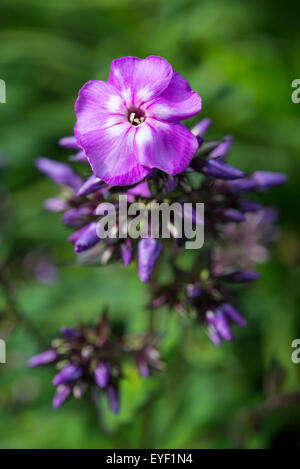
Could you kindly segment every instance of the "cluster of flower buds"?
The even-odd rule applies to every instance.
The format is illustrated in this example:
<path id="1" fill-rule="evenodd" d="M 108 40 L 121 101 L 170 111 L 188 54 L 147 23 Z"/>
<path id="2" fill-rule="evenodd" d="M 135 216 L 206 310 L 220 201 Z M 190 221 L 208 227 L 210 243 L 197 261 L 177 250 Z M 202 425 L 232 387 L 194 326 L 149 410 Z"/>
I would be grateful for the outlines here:
<path id="1" fill-rule="evenodd" d="M 286 181 L 285 174 L 257 171 L 248 178 L 244 172 L 227 164 L 227 158 L 233 139 L 228 136 L 219 141 L 204 141 L 204 135 L 210 124 L 210 119 L 205 118 L 191 130 L 198 140 L 198 151 L 185 171 L 174 176 L 169 175 L 159 170 L 153 170 L 144 181 L 132 186 L 110 186 L 93 174 L 85 180 L 73 170 L 70 165 L 43 158 L 37 159 L 37 167 L 60 186 L 62 190 L 59 197 L 46 200 L 45 206 L 48 210 L 63 211 L 62 223 L 76 230 L 69 236 L 69 242 L 73 243 L 75 252 L 82 262 L 105 264 L 110 260 L 121 259 L 127 267 L 136 255 L 137 256 L 139 277 L 144 282 L 150 281 L 155 264 L 162 251 L 163 244 L 170 241 L 153 237 L 136 239 L 117 237 L 116 233 L 122 231 L 122 220 L 118 219 L 114 231 L 115 236 L 100 240 L 97 231 L 97 222 L 99 218 L 97 211 L 98 204 L 110 202 L 117 206 L 118 197 L 125 194 L 128 202 L 141 202 L 150 209 L 154 202 L 172 204 L 176 202 L 182 204 L 188 202 L 193 207 L 188 215 L 193 223 L 204 223 L 194 207 L 196 203 L 203 202 L 205 207 L 205 240 L 206 244 L 212 238 L 215 244 L 213 249 L 215 265 L 214 275 L 219 271 L 221 263 L 217 247 L 229 231 L 235 230 L 237 226 L 257 225 L 255 220 L 265 214 L 261 205 L 249 197 L 251 194 L 265 191 Z M 74 137 L 66 137 L 60 140 L 60 145 L 78 151 L 71 159 L 81 162 L 87 162 L 83 150 L 78 147 Z M 182 246 L 185 240 L 183 236 L 180 240 L 176 236 L 175 229 L 171 222 L 169 227 L 171 236 L 176 238 L 176 246 Z M 230 276 L 241 279 L 255 275 L 229 271 Z M 254 257 L 264 254 L 260 253 L 253 253 Z M 235 249 L 235 243 L 231 244 Z"/>
<path id="2" fill-rule="evenodd" d="M 149 334 L 120 336 L 113 331 L 106 314 L 104 312 L 95 326 L 80 325 L 77 329 L 66 327 L 61 328 L 61 337 L 57 338 L 52 341 L 50 349 L 32 357 L 28 362 L 28 366 L 33 367 L 54 363 L 58 372 L 52 381 L 56 389 L 53 401 L 53 407 L 58 409 L 72 394 L 76 399 L 81 398 L 89 389 L 93 399 L 97 398 L 100 391 L 104 392 L 107 396 L 111 410 L 117 414 L 119 410 L 119 385 L 125 360 L 129 359 L 133 360 L 143 378 L 148 377 L 153 370 L 162 370 L 164 366 L 160 359 L 156 346 L 159 337 Z"/>

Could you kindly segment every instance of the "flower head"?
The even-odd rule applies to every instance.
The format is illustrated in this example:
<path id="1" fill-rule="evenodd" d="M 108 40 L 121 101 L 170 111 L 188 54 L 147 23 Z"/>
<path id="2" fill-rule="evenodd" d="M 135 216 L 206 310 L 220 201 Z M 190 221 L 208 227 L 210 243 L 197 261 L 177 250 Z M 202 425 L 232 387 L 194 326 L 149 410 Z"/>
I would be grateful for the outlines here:
<path id="1" fill-rule="evenodd" d="M 197 138 L 180 122 L 199 113 L 201 109 L 201 98 L 190 86 L 185 79 L 175 72 L 167 60 L 156 56 L 150 56 L 143 60 L 136 57 L 125 57 L 113 61 L 109 77 L 107 82 L 94 80 L 89 81 L 81 88 L 75 107 L 77 122 L 75 128 L 77 143 L 83 150 L 92 167 L 94 175 L 111 185 L 130 185 L 140 181 L 151 172 L 152 168 L 157 168 L 171 175 L 175 175 L 187 168 L 198 147 Z"/>

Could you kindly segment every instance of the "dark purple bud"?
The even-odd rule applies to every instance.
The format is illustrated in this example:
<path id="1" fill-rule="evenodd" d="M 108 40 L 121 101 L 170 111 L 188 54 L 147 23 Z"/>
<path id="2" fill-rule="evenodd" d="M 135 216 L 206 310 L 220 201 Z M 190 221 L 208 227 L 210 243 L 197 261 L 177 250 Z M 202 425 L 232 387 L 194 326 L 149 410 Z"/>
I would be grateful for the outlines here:
<path id="1" fill-rule="evenodd" d="M 70 364 L 64 367 L 54 378 L 52 382 L 52 383 L 56 386 L 73 381 L 79 378 L 82 374 L 82 369 L 76 365 Z"/>
<path id="2" fill-rule="evenodd" d="M 233 141 L 233 140 L 232 136 L 226 136 L 222 142 L 215 148 L 214 148 L 210 154 L 210 156 L 214 158 L 221 159 L 225 158 L 229 151 L 232 145 Z"/>
<path id="3" fill-rule="evenodd" d="M 190 284 L 188 285 L 187 286 L 187 294 L 188 298 L 192 299 L 200 296 L 202 291 L 199 285 L 197 284 Z"/>
<path id="4" fill-rule="evenodd" d="M 83 232 L 79 237 L 75 243 L 75 247 L 74 249 L 76 253 L 80 253 L 89 249 L 95 245 L 99 240 L 99 238 L 97 234 L 97 222 L 93 222 L 86 226 L 84 231 Z"/>
<path id="5" fill-rule="evenodd" d="M 233 181 L 229 181 L 226 186 L 229 191 L 235 193 L 244 192 L 248 192 L 256 190 L 256 184 L 254 180 L 248 179 L 238 179 Z"/>
<path id="6" fill-rule="evenodd" d="M 228 303 L 226 303 L 221 306 L 222 310 L 226 316 L 236 323 L 242 327 L 245 327 L 247 324 L 246 320 L 242 317 L 238 311 L 230 304 Z"/>
<path id="7" fill-rule="evenodd" d="M 224 339 L 230 341 L 233 339 L 233 336 L 229 325 L 222 311 L 217 311 L 214 315 L 213 321 L 214 323 L 215 328 L 219 335 Z"/>
<path id="8" fill-rule="evenodd" d="M 172 192 L 176 190 L 178 183 L 177 179 L 173 176 L 168 175 L 167 178 L 167 180 L 165 184 L 165 190 L 168 192 Z"/>
<path id="9" fill-rule="evenodd" d="M 60 332 L 62 336 L 66 339 L 71 341 L 73 340 L 75 341 L 80 339 L 83 337 L 81 332 L 79 330 L 67 327 L 61 327 Z"/>
<path id="10" fill-rule="evenodd" d="M 84 207 L 82 207 L 70 209 L 64 213 L 63 217 L 62 218 L 62 222 L 67 226 L 75 228 L 79 228 L 83 224 L 85 219 L 87 218 L 85 217 L 91 213 L 90 208 L 82 206 Z"/>
<path id="11" fill-rule="evenodd" d="M 248 200 L 244 200 L 246 201 L 240 201 L 239 204 L 241 209 L 245 212 L 254 212 L 258 211 L 262 209 L 262 205 L 254 201 Z"/>
<path id="12" fill-rule="evenodd" d="M 100 388 L 105 388 L 108 384 L 110 376 L 110 365 L 111 364 L 107 363 L 100 362 L 97 366 L 94 372 L 95 380 L 97 384 Z"/>
<path id="13" fill-rule="evenodd" d="M 241 178 L 245 177 L 245 173 L 236 168 L 233 167 L 215 159 L 209 159 L 206 163 L 202 170 L 204 173 L 208 175 L 216 178 L 228 180 Z"/>
<path id="14" fill-rule="evenodd" d="M 27 364 L 30 367 L 34 367 L 54 362 L 58 357 L 58 355 L 56 351 L 51 349 L 45 351 L 30 358 Z"/>
<path id="15" fill-rule="evenodd" d="M 225 276 L 226 280 L 236 283 L 246 283 L 255 281 L 261 276 L 258 272 L 250 270 L 243 270 L 241 271 L 237 271 L 231 274 Z"/>
<path id="16" fill-rule="evenodd" d="M 71 243 L 75 243 L 79 238 L 85 231 L 86 230 L 86 226 L 84 226 L 84 227 L 78 230 L 73 233 L 68 237 L 68 241 Z"/>
<path id="17" fill-rule="evenodd" d="M 138 275 L 142 282 L 149 282 L 151 278 L 153 269 L 161 251 L 162 247 L 161 243 L 158 239 L 150 238 L 144 238 L 139 241 L 138 246 Z"/>
<path id="18" fill-rule="evenodd" d="M 149 369 L 147 360 L 145 356 L 143 355 L 141 355 L 138 359 L 138 364 L 139 372 L 142 378 L 148 378 L 150 374 L 150 370 Z"/>
<path id="19" fill-rule="evenodd" d="M 59 142 L 58 142 L 61 147 L 63 147 L 71 149 L 79 149 L 79 147 L 77 143 L 76 138 L 75 136 L 68 136 L 60 139 Z"/>
<path id="20" fill-rule="evenodd" d="M 69 386 L 64 385 L 60 385 L 57 389 L 52 402 L 53 408 L 59 408 L 66 400 L 69 396 L 71 392 L 71 390 Z"/>
<path id="21" fill-rule="evenodd" d="M 116 386 L 112 384 L 109 384 L 107 388 L 107 393 L 109 404 L 111 408 L 111 409 L 115 414 L 119 413 L 119 392 Z"/>
<path id="22" fill-rule="evenodd" d="M 132 243 L 131 239 L 127 238 L 120 248 L 122 260 L 125 266 L 129 266 L 133 258 L 133 250 Z"/>
<path id="23" fill-rule="evenodd" d="M 44 208 L 47 210 L 54 212 L 60 212 L 66 210 L 67 206 L 68 206 L 66 202 L 62 199 L 58 198 L 48 198 L 50 199 L 46 199 L 44 203 Z"/>
<path id="24" fill-rule="evenodd" d="M 285 174 L 281 173 L 270 172 L 264 171 L 257 171 L 252 174 L 251 179 L 256 183 L 256 187 L 258 191 L 262 191 L 262 192 L 270 189 L 278 185 L 279 185 L 283 184 L 287 182 L 287 177 Z"/>
<path id="25" fill-rule="evenodd" d="M 36 164 L 37 168 L 55 182 L 60 185 L 66 185 L 72 188 L 77 191 L 82 184 L 82 180 L 80 176 L 75 173 L 71 167 L 66 164 L 55 161 L 44 157 L 41 157 L 36 160 Z"/>
<path id="26" fill-rule="evenodd" d="M 242 222 L 246 220 L 246 218 L 244 214 L 238 210 L 236 209 L 223 209 L 219 211 L 220 215 L 226 219 L 229 220 L 237 222 Z"/>
<path id="27" fill-rule="evenodd" d="M 195 125 L 191 130 L 193 134 L 197 137 L 202 137 L 207 131 L 211 124 L 211 119 L 209 118 L 204 118 Z"/>
<path id="28" fill-rule="evenodd" d="M 91 175 L 83 184 L 78 191 L 76 195 L 80 197 L 83 196 L 96 192 L 98 190 L 103 188 L 107 186 L 107 184 L 99 178 L 94 175 Z"/>
<path id="29" fill-rule="evenodd" d="M 142 182 L 127 190 L 127 194 L 134 195 L 138 195 L 142 197 L 148 198 L 151 197 L 151 191 L 150 193 L 148 182 Z"/>

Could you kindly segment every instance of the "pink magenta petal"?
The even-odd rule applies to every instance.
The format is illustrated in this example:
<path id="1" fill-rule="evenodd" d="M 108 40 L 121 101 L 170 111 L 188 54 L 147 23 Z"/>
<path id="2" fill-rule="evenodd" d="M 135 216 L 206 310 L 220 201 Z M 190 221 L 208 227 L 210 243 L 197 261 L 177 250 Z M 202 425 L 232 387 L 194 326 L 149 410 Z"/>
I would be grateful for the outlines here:
<path id="1" fill-rule="evenodd" d="M 157 119 L 167 121 L 178 122 L 186 119 L 198 114 L 201 110 L 201 99 L 197 92 L 193 91 L 187 81 L 180 75 L 174 71 L 173 76 L 167 88 L 162 92 L 160 96 L 151 102 L 146 104 L 146 113 Z"/>
<path id="2" fill-rule="evenodd" d="M 157 168 L 171 175 L 174 175 L 186 169 L 197 150 L 198 146 L 196 137 L 182 124 L 171 124 L 159 121 L 149 118 L 145 123 L 139 126 L 136 136 L 136 144 L 138 152 L 139 162 L 148 168 Z"/>
<path id="3" fill-rule="evenodd" d="M 75 126 L 75 135 L 80 141 L 80 135 L 100 128 L 104 128 L 127 120 L 127 115 L 123 99 L 114 86 L 102 81 L 92 80 L 88 82 L 80 89 L 78 97 L 75 104 L 75 111 L 77 118 L 77 122 Z"/>
<path id="4" fill-rule="evenodd" d="M 113 126 L 108 128 L 96 130 L 88 133 L 81 136 L 81 142 L 85 150 L 88 159 L 92 167 L 94 174 L 110 185 L 128 185 L 136 183 L 142 180 L 151 170 L 146 168 L 139 162 L 135 142 L 135 136 L 137 131 L 137 127 L 131 126 L 127 121 L 126 123 Z"/>
<path id="5" fill-rule="evenodd" d="M 116 87 L 125 99 L 127 106 L 138 106 L 159 96 L 165 89 L 168 85 L 173 75 L 173 69 L 167 60 L 157 56 L 150 56 L 143 60 L 136 57 L 125 57 L 117 59 L 112 62 L 111 69 L 108 82 Z"/>

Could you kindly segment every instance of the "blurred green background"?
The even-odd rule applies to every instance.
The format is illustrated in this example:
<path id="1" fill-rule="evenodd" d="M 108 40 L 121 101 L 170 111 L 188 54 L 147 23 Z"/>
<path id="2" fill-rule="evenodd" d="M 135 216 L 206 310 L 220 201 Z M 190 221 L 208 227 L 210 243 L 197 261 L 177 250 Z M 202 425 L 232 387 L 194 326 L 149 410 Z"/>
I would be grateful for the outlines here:
<path id="1" fill-rule="evenodd" d="M 291 102 L 291 81 L 300 76 L 299 60 L 300 40 L 298 3 L 288 0 L 279 2 L 202 0 L 50 0 L 0 0 L 0 76 L 7 84 L 7 104 L 0 104 L 0 157 L 7 163 L 1 173 L 1 182 L 9 191 L 2 205 L 0 259 L 3 264 L 9 257 L 13 262 L 11 278 L 14 300 L 48 343 L 61 325 L 75 325 L 79 319 L 94 320 L 103 305 L 109 305 L 111 318 L 116 323 L 124 322 L 128 331 L 142 331 L 148 326 L 145 311 L 147 292 L 136 276 L 135 268 L 110 266 L 101 268 L 65 266 L 72 257 L 72 249 L 66 241 L 68 230 L 61 225 L 59 216 L 42 210 L 43 199 L 55 195 L 56 187 L 34 168 L 34 159 L 41 155 L 64 160 L 68 154 L 56 145 L 60 137 L 71 134 L 74 123 L 74 102 L 79 88 L 89 79 L 106 79 L 112 59 L 127 55 L 160 55 L 166 58 L 203 98 L 202 117 L 210 116 L 214 121 L 208 137 L 217 138 L 230 133 L 236 137 L 230 162 L 249 172 L 256 169 L 287 172 L 290 183 L 262 197 L 265 203 L 279 206 L 281 216 L 282 238 L 272 249 L 273 259 L 262 267 L 262 280 L 240 295 L 241 307 L 248 321 L 247 329 L 235 329 L 235 341 L 215 349 L 201 329 L 194 328 L 174 315 L 163 315 L 163 326 L 169 332 L 162 345 L 163 356 L 169 367 L 166 374 L 143 382 L 129 366 L 122 388 L 122 409 L 119 416 L 110 415 L 103 401 L 98 414 L 88 401 L 71 401 L 57 411 L 51 409 L 53 369 L 30 370 L 25 367 L 27 359 L 42 349 L 22 320 L 19 325 L 9 314 L 4 289 L 0 289 L 0 336 L 7 340 L 7 365 L 0 365 L 0 448 L 251 448 L 300 447 L 300 400 L 285 395 L 300 391 L 300 366 L 291 362 L 291 340 L 300 338 L 299 301 L 300 219 L 299 202 L 300 150 L 299 124 L 300 106 Z M 32 273 L 30 259 L 42 253 L 59 263 L 56 281 L 50 285 L 39 284 Z M 283 396 L 279 406 L 269 409 L 268 404 L 272 392 Z"/>

